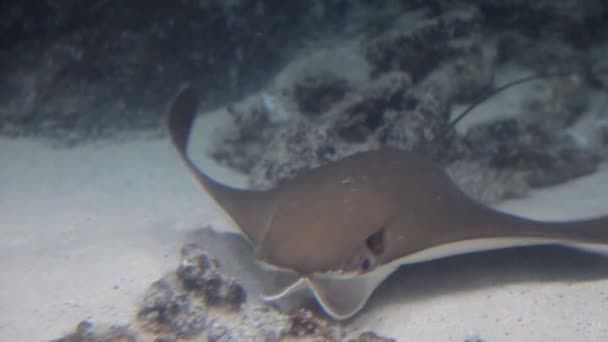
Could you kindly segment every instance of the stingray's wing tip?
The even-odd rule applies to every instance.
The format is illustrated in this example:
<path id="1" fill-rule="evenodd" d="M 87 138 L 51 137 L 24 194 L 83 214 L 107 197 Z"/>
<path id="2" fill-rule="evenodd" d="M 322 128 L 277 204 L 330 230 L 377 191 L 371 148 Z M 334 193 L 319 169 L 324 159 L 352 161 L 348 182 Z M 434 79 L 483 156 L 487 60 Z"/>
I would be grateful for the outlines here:
<path id="1" fill-rule="evenodd" d="M 331 303 L 331 300 L 324 298 L 318 294 L 314 293 L 318 303 L 321 307 L 325 313 L 333 319 L 339 321 L 348 319 L 354 316 L 361 311 L 368 299 L 366 298 L 356 303 L 356 305 L 346 308 L 339 308 Z"/>
<path id="2" fill-rule="evenodd" d="M 340 321 L 346 320 L 356 315 L 361 309 L 361 308 L 347 312 L 343 313 L 340 313 L 336 311 L 332 311 L 332 308 L 324 306 L 322 302 L 321 305 L 326 314 L 330 316 L 333 320 Z"/>
<path id="3" fill-rule="evenodd" d="M 352 317 L 362 310 L 370 297 L 380 283 L 397 268 L 394 264 L 378 269 L 365 275 L 360 276 L 343 278 L 324 275 L 316 275 L 307 279 L 307 284 L 310 290 L 317 300 L 319 304 L 328 315 L 336 320 L 344 320 Z"/>
<path id="4" fill-rule="evenodd" d="M 274 302 L 285 298 L 291 294 L 301 289 L 307 285 L 307 286 L 321 307 L 328 316 L 335 320 L 344 320 L 353 316 L 359 312 L 365 303 L 365 300 L 355 307 L 349 308 L 349 310 L 341 311 L 336 307 L 316 289 L 310 285 L 310 283 L 306 281 L 306 278 L 302 277 L 299 280 L 282 289 L 281 291 L 271 294 L 265 293 L 260 296 L 263 301 L 268 302 Z"/>
<path id="5" fill-rule="evenodd" d="M 268 302 L 272 302 L 281 299 L 298 290 L 304 285 L 304 278 L 301 277 L 295 282 L 284 288 L 280 291 L 273 294 L 269 294 L 265 293 L 261 295 L 262 300 Z"/>
<path id="6" fill-rule="evenodd" d="M 198 103 L 195 87 L 191 83 L 186 83 L 181 86 L 179 91 L 170 103 L 167 116 L 169 132 L 173 143 L 180 153 L 185 154 L 186 146 L 194 119 Z"/>

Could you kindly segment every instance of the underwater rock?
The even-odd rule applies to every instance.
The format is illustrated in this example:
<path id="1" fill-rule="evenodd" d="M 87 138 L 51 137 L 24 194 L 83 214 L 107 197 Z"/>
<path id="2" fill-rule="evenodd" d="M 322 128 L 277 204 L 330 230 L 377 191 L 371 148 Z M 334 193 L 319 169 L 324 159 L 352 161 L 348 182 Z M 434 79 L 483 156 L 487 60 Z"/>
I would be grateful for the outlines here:
<path id="1" fill-rule="evenodd" d="M 347 338 L 347 333 L 343 327 L 337 322 L 327 320 L 316 316 L 314 312 L 306 309 L 301 309 L 289 315 L 289 320 L 287 326 L 282 332 L 281 336 L 285 339 L 289 340 L 318 341 L 337 342 L 341 341 L 358 342 L 395 342 L 395 339 L 383 337 L 372 331 L 367 331 L 359 333 L 355 338 Z"/>
<path id="2" fill-rule="evenodd" d="M 220 263 L 196 243 L 188 243 L 182 249 L 182 258 L 177 270 L 152 284 L 146 292 L 137 316 L 141 328 L 144 332 L 168 339 L 185 339 L 205 337 L 208 341 L 234 341 L 267 340 L 267 336 L 276 336 L 287 326 L 288 316 L 265 305 L 246 302 L 246 289 L 237 281 L 229 278 L 222 273 Z"/>
<path id="3" fill-rule="evenodd" d="M 425 20 L 411 24 L 411 28 L 384 35 L 366 44 L 365 55 L 372 68 L 372 76 L 374 77 L 389 71 L 401 71 L 409 73 L 415 83 L 422 79 L 441 63 L 449 58 L 466 52 L 472 41 L 481 28 L 482 17 L 475 6 L 465 6 L 454 10 L 449 10 L 437 16 L 431 17 Z"/>
<path id="4" fill-rule="evenodd" d="M 209 311 L 213 307 L 225 307 L 233 311 L 239 309 L 246 299 L 246 293 L 242 286 L 235 281 L 227 279 L 217 270 L 218 262 L 194 244 L 187 244 L 182 249 L 182 260 L 174 276 L 167 277 L 156 282 L 147 290 L 141 307 L 138 316 L 143 328 L 148 331 L 180 337 L 188 337 L 198 335 L 210 327 Z"/>
<path id="5" fill-rule="evenodd" d="M 323 116 L 310 116 L 296 111 L 290 115 L 290 120 L 279 125 L 269 124 L 269 120 L 257 120 L 257 125 L 246 119 L 248 111 L 244 110 L 240 119 L 236 118 L 236 137 L 225 138 L 231 143 L 219 143 L 223 162 L 232 167 L 247 164 L 246 168 L 238 168 L 249 175 L 252 188 L 266 189 L 283 180 L 291 178 L 303 171 L 363 151 L 388 146 L 413 151 L 422 146 L 435 161 L 451 169 L 450 174 L 471 196 L 485 203 L 495 203 L 504 199 L 524 196 L 530 186 L 541 186 L 555 184 L 593 171 L 598 161 L 593 151 L 586 151 L 576 147 L 560 133 L 584 108 L 585 100 L 566 103 L 554 96 L 537 98 L 535 106 L 531 101 L 523 104 L 524 109 L 532 113 L 524 116 L 473 127 L 463 136 L 446 130 L 450 121 L 450 107 L 452 103 L 472 101 L 492 88 L 495 59 L 492 49 L 478 47 L 441 65 L 415 85 L 409 74 L 400 71 L 386 72 L 364 85 L 345 94 L 343 99 L 332 105 Z M 558 93 L 575 94 L 585 87 L 576 82 L 564 80 L 553 82 L 553 89 L 564 89 Z M 556 110 L 563 108 L 567 119 L 561 121 Z M 254 107 L 249 112 L 251 117 L 262 116 Z M 255 149 L 248 137 L 257 137 Z M 558 115 L 555 121 L 547 120 L 547 115 Z"/>
<path id="6" fill-rule="evenodd" d="M 342 25 L 337 25 L 351 7 L 335 1 L 320 1 L 320 6 L 310 6 L 304 3 L 245 1 L 180 1 L 169 4 L 132 2 L 128 3 L 97 2 L 90 6 L 76 1 L 46 2 L 27 2 L 10 0 L 0 3 L 0 90 L 0 123 L 0 134 L 52 138 L 55 142 L 73 145 L 96 139 L 113 139 L 135 131 L 157 136 L 162 134 L 161 121 L 166 101 L 184 81 L 193 81 L 208 95 L 207 104 L 212 106 L 231 101 L 257 88 L 268 80 L 302 42 L 322 32 L 340 32 Z M 316 8 L 322 8 L 322 13 L 314 13 Z M 308 29 L 314 22 L 314 30 Z"/>
<path id="7" fill-rule="evenodd" d="M 402 90 L 403 103 L 385 111 L 383 119 L 384 125 L 378 129 L 379 145 L 388 146 L 408 151 L 423 149 L 425 154 L 440 164 L 445 165 L 463 158 L 471 147 L 465 144 L 462 138 L 449 125 L 451 118 L 451 108 L 452 104 L 477 98 L 492 86 L 494 71 L 494 55 L 491 48 L 483 49 L 479 46 L 470 53 L 462 55 L 443 64 L 431 72 L 425 79 Z M 391 72 L 385 74 L 377 80 L 395 73 Z"/>
<path id="8" fill-rule="evenodd" d="M 545 186 L 559 183 L 594 172 L 600 160 L 595 151 L 577 146 L 573 139 L 565 135 L 559 136 L 542 124 L 514 119 L 504 119 L 470 129 L 465 138 L 476 148 L 471 151 L 473 159 L 482 161 L 491 167 L 500 168 L 508 168 L 526 173 L 527 183 L 533 187 Z"/>
<path id="9" fill-rule="evenodd" d="M 271 142 L 275 132 L 281 128 L 271 123 L 266 112 L 259 107 L 249 108 L 246 110 L 237 109 L 237 106 L 229 106 L 228 111 L 234 119 L 236 126 L 236 134 L 223 137 L 220 143 L 218 143 L 210 153 L 211 157 L 219 163 L 249 174 L 256 163 L 256 160 L 251 158 L 251 154 L 256 154 Z M 241 149 L 241 153 L 231 153 L 235 150 Z M 242 130 L 241 127 L 251 127 L 247 130 Z"/>
<path id="10" fill-rule="evenodd" d="M 312 75 L 296 82 L 292 90 L 294 99 L 300 112 L 305 115 L 314 117 L 325 113 L 330 107 L 343 98 L 350 91 L 350 86 L 347 80 L 340 78 L 335 75 L 327 73 L 322 73 L 318 75 Z"/>
<path id="11" fill-rule="evenodd" d="M 336 156 L 339 146 L 329 134 L 327 124 L 323 123 L 316 125 L 307 120 L 296 119 L 276 130 L 273 138 L 264 149 L 270 153 L 258 153 L 240 157 L 252 160 L 252 167 L 249 173 L 251 187 L 257 189 L 266 189 L 273 186 L 279 181 L 295 177 L 300 172 L 311 167 L 316 167 Z M 334 149 L 326 149 L 325 146 L 334 146 Z"/>
<path id="12" fill-rule="evenodd" d="M 283 336 L 302 338 L 305 337 L 319 339 L 326 341 L 339 341 L 343 336 L 343 332 L 337 324 L 315 316 L 311 310 L 301 309 L 290 315 L 287 327 L 283 332 Z"/>
<path id="13" fill-rule="evenodd" d="M 464 160 L 464 159 L 449 164 L 446 168 L 446 172 L 452 179 L 465 193 L 479 201 L 488 205 L 496 204 L 501 201 L 507 199 L 520 198 L 524 197 L 528 194 L 530 187 L 526 178 L 527 174 L 522 171 L 515 171 L 507 169 L 489 167 L 478 161 Z"/>
<path id="14" fill-rule="evenodd" d="M 498 68 L 510 64 L 520 66 L 525 70 L 543 72 L 588 65 L 589 59 L 564 39 L 544 40 L 516 28 L 497 30 L 488 36 L 483 30 L 487 17 L 495 15 L 491 7 L 502 5 L 491 1 L 479 1 L 480 6 L 442 3 L 431 11 L 395 22 L 364 38 L 361 47 L 371 69 L 371 80 L 349 88 L 340 85 L 337 97 L 333 92 L 337 80 L 325 71 L 319 76 L 303 76 L 295 82 L 297 91 L 282 89 L 276 90 L 297 106 L 291 109 L 289 120 L 281 125 L 247 125 L 237 123 L 237 137 L 226 138 L 229 143 L 218 144 L 222 157 L 219 161 L 250 175 L 251 188 L 266 189 L 305 170 L 363 151 L 389 146 L 407 150 L 416 150 L 421 147 L 437 162 L 452 169 L 451 175 L 472 196 L 486 203 L 492 203 L 507 198 L 523 196 L 529 187 L 555 184 L 593 171 L 597 162 L 594 151 L 581 150 L 562 137 L 563 131 L 584 114 L 589 100 L 588 85 L 575 77 L 544 80 L 544 87 L 550 89 L 548 96 L 532 99 L 523 98 L 526 113 L 514 120 L 530 129 L 512 130 L 509 138 L 495 138 L 493 126 L 476 127 L 476 132 L 463 136 L 448 130 L 452 103 L 468 104 L 505 82 L 493 81 Z M 520 9 L 510 6 L 508 15 L 521 10 L 528 5 L 519 2 Z M 532 123 L 539 127 L 540 137 L 533 137 Z M 546 4 L 539 7 L 552 12 L 557 7 Z M 258 137 L 255 144 L 248 143 L 248 136 Z M 301 96 L 304 88 L 309 97 Z M 475 134 L 484 138 L 470 139 Z M 506 68 L 500 76 L 510 71 Z"/>
<path id="15" fill-rule="evenodd" d="M 172 336 L 156 336 L 153 341 L 156 342 L 178 342 L 177 338 Z"/>
<path id="16" fill-rule="evenodd" d="M 210 342 L 223 342 L 234 341 L 234 338 L 232 337 L 228 328 L 222 325 L 215 325 L 215 324 L 210 327 L 208 332 L 207 333 L 207 341 Z"/>
<path id="17" fill-rule="evenodd" d="M 484 12 L 489 29 L 500 27 L 509 27 L 513 30 L 531 37 L 547 36 L 557 40 L 563 40 L 578 48 L 584 49 L 590 46 L 597 36 L 597 24 L 590 24 L 604 21 L 604 17 L 608 9 L 606 2 L 601 0 L 590 0 L 582 2 L 572 1 L 557 1 L 545 0 L 532 2 L 524 0 L 475 0 L 468 3 L 475 4 Z"/>
<path id="18" fill-rule="evenodd" d="M 189 290 L 199 290 L 204 287 L 207 282 L 217 276 L 217 269 L 218 265 L 216 260 L 211 258 L 200 248 L 193 244 L 187 244 L 181 249 L 182 259 L 180 265 L 177 270 L 176 273 L 177 278 L 181 280 L 184 287 Z"/>
<path id="19" fill-rule="evenodd" d="M 403 94 L 408 90 L 411 83 L 407 74 L 401 73 L 389 73 L 363 87 L 346 95 L 343 100 L 336 102 L 323 116 L 310 118 L 299 113 L 288 123 L 275 127 L 273 138 L 264 147 L 263 151 L 272 151 L 272 153 L 265 153 L 261 151 L 244 157 L 244 151 L 234 144 L 228 152 L 225 144 L 221 144 L 226 155 L 233 156 L 239 160 L 245 159 L 250 160 L 253 167 L 249 170 L 243 170 L 251 175 L 251 184 L 253 188 L 268 188 L 280 181 L 292 178 L 304 170 L 346 157 L 355 153 L 380 147 L 381 129 L 390 125 L 391 121 L 385 121 L 384 117 L 396 108 L 401 108 L 404 104 Z M 246 131 L 250 128 L 239 125 L 238 132 Z"/>
<path id="20" fill-rule="evenodd" d="M 246 301 L 246 292 L 242 285 L 231 279 L 226 279 L 223 275 L 218 272 L 218 261 L 212 258 L 203 250 L 194 244 L 187 244 L 182 249 L 182 260 L 176 272 L 176 276 L 181 282 L 183 287 L 197 295 L 201 296 L 205 299 L 205 303 L 210 306 L 224 306 L 231 309 L 238 310 L 241 304 Z"/>
<path id="21" fill-rule="evenodd" d="M 191 337 L 199 334 L 207 328 L 207 315 L 205 307 L 197 302 L 189 293 L 181 291 L 177 285 L 173 283 L 168 279 L 163 279 L 152 284 L 145 294 L 143 302 L 138 312 L 137 317 L 140 322 L 143 330 L 157 334 L 178 337 Z"/>
<path id="22" fill-rule="evenodd" d="M 102 326 L 97 326 L 88 321 L 82 321 L 76 326 L 75 331 L 63 337 L 57 339 L 53 339 L 49 342 L 138 342 L 140 337 L 127 326 L 112 326 L 108 327 Z"/>
<path id="23" fill-rule="evenodd" d="M 405 71 L 417 83 L 442 64 L 474 48 L 479 35 L 484 40 L 499 40 L 501 60 L 544 69 L 555 67 L 558 60 L 560 66 L 570 66 L 578 63 L 606 39 L 608 4 L 603 0 L 573 1 L 524 1 L 520 0 L 428 1 L 413 0 L 388 2 L 315 0 L 313 5 L 303 3 L 291 4 L 274 1 L 250 1 L 188 0 L 166 5 L 150 4 L 128 3 L 97 2 L 93 7 L 75 1 L 51 2 L 28 2 L 9 0 L 0 4 L 0 90 L 0 134 L 11 137 L 24 136 L 47 137 L 71 147 L 95 139 L 128 138 L 134 130 L 156 139 L 163 134 L 160 123 L 166 101 L 182 82 L 191 81 L 205 94 L 204 110 L 236 100 L 267 83 L 295 52 L 306 54 L 313 48 L 357 38 L 371 68 L 373 77 L 392 71 Z M 303 112 L 325 105 L 323 100 L 316 104 L 307 99 Z M 562 59 L 568 49 L 574 58 Z"/>
<path id="24" fill-rule="evenodd" d="M 182 248 L 182 259 L 177 269 L 151 284 L 145 292 L 137 311 L 135 324 L 108 326 L 95 326 L 87 321 L 81 322 L 73 332 L 52 342 L 134 342 L 139 341 L 172 342 L 188 340 L 200 340 L 220 342 L 253 341 L 300 341 L 305 342 L 320 341 L 336 342 L 346 340 L 347 332 L 340 323 L 330 320 L 318 311 L 302 309 L 290 314 L 284 313 L 265 303 L 255 302 L 247 302 L 245 289 L 237 281 L 228 279 L 222 272 L 219 262 L 195 242 L 196 239 Z M 392 341 L 379 339 L 366 339 L 362 341 Z M 358 332 L 350 331 L 353 335 Z"/>
<path id="25" fill-rule="evenodd" d="M 209 280 L 204 286 L 205 297 L 207 305 L 214 306 L 225 306 L 234 310 L 239 309 L 242 303 L 246 302 L 246 291 L 239 283 L 233 280 L 225 280 L 221 277 L 217 276 Z"/>
<path id="26" fill-rule="evenodd" d="M 492 79 L 487 65 L 491 64 L 491 58 L 482 57 L 479 52 L 445 64 L 414 87 L 408 73 L 398 71 L 388 72 L 356 89 L 352 89 L 320 116 L 310 116 L 296 111 L 290 115 L 290 120 L 280 125 L 272 124 L 255 105 L 231 111 L 235 117 L 236 129 L 231 132 L 234 136 L 225 137 L 212 154 L 217 161 L 250 175 L 251 188 L 266 189 L 283 180 L 291 178 L 303 171 L 359 152 L 388 146 L 409 150 L 434 139 L 447 129 L 450 114 L 449 109 L 451 101 L 464 96 L 461 89 L 478 90 L 485 89 Z M 455 151 L 459 146 L 457 140 L 438 146 L 440 160 L 453 161 L 464 153 Z"/>
<path id="27" fill-rule="evenodd" d="M 540 73 L 558 70 L 579 70 L 586 65 L 593 62 L 588 53 L 581 50 L 566 41 L 558 39 L 547 39 L 539 40 L 538 37 L 529 36 L 516 30 L 508 30 L 498 33 L 496 41 L 497 53 L 497 63 L 511 63 L 515 65 L 523 66 L 531 70 L 535 70 Z"/>
<path id="28" fill-rule="evenodd" d="M 333 121 L 331 125 L 335 135 L 346 143 L 368 143 L 373 139 L 377 140 L 376 133 L 387 123 L 391 124 L 395 123 L 384 118 L 392 113 L 401 111 L 408 105 L 406 96 L 412 85 L 411 76 L 402 72 L 394 72 L 385 74 L 349 96 L 332 108 Z"/>
<path id="29" fill-rule="evenodd" d="M 354 342 L 396 342 L 396 340 L 392 338 L 389 338 L 381 336 L 374 332 L 363 332 L 356 338 L 358 339 L 351 341 Z"/>

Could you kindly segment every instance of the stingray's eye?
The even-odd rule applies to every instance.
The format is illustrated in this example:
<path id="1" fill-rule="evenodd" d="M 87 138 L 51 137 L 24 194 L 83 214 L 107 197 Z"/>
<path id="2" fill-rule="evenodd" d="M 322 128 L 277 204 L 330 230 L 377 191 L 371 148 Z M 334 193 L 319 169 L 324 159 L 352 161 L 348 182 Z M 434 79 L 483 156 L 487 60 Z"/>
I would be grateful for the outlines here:
<path id="1" fill-rule="evenodd" d="M 361 263 L 361 270 L 364 272 L 366 272 L 370 270 L 374 267 L 374 261 L 369 257 L 365 257 Z"/>
<path id="2" fill-rule="evenodd" d="M 381 230 L 369 236 L 366 240 L 366 245 L 367 247 L 371 252 L 374 256 L 378 256 L 382 254 L 383 253 L 385 248 L 385 244 L 384 229 Z"/>

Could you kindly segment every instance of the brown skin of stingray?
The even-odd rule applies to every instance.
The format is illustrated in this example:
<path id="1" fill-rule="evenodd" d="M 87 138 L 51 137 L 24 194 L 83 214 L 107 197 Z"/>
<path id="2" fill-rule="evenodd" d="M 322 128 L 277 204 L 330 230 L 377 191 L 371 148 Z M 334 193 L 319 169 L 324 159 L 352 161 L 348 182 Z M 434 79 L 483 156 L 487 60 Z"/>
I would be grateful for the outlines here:
<path id="1" fill-rule="evenodd" d="M 258 259 L 273 266 L 294 271 L 303 276 L 333 271 L 347 275 L 357 275 L 372 271 L 374 268 L 419 251 L 453 242 L 487 238 L 534 238 L 557 241 L 608 244 L 608 215 L 595 219 L 564 222 L 539 222 L 496 211 L 473 200 L 464 194 L 439 167 L 429 160 L 415 153 L 386 149 L 360 153 L 306 172 L 267 191 L 255 191 L 235 189 L 215 182 L 196 167 L 189 158 L 186 149 L 198 102 L 194 88 L 186 86 L 178 94 L 169 107 L 169 129 L 173 143 L 182 158 L 200 183 L 235 222 L 252 243 Z"/>

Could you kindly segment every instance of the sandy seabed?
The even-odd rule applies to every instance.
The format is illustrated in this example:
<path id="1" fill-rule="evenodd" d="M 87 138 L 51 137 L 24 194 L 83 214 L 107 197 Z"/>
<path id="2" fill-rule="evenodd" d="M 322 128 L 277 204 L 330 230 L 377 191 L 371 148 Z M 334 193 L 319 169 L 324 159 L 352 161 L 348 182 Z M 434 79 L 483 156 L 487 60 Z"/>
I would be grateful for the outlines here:
<path id="1" fill-rule="evenodd" d="M 72 149 L 57 149 L 42 141 L 0 139 L 0 341 L 42 341 L 68 333 L 79 321 L 88 318 L 95 322 L 124 323 L 132 321 L 138 302 L 147 286 L 177 265 L 180 247 L 188 233 L 209 224 L 220 230 L 232 229 L 207 195 L 201 192 L 179 161 L 167 140 L 138 141 L 122 143 L 96 143 Z M 381 286 L 363 312 L 347 324 L 354 328 L 371 329 L 401 341 L 461 341 L 476 336 L 485 341 L 608 341 L 608 259 L 547 248 L 471 255 L 424 267 L 416 266 L 400 271 Z M 535 192 L 528 198 L 504 203 L 501 209 L 540 219 L 563 219 L 588 217 L 608 213 L 608 168 L 604 167 L 598 173 L 554 188 Z M 233 184 L 243 184 L 244 180 L 203 160 L 210 174 Z"/>

